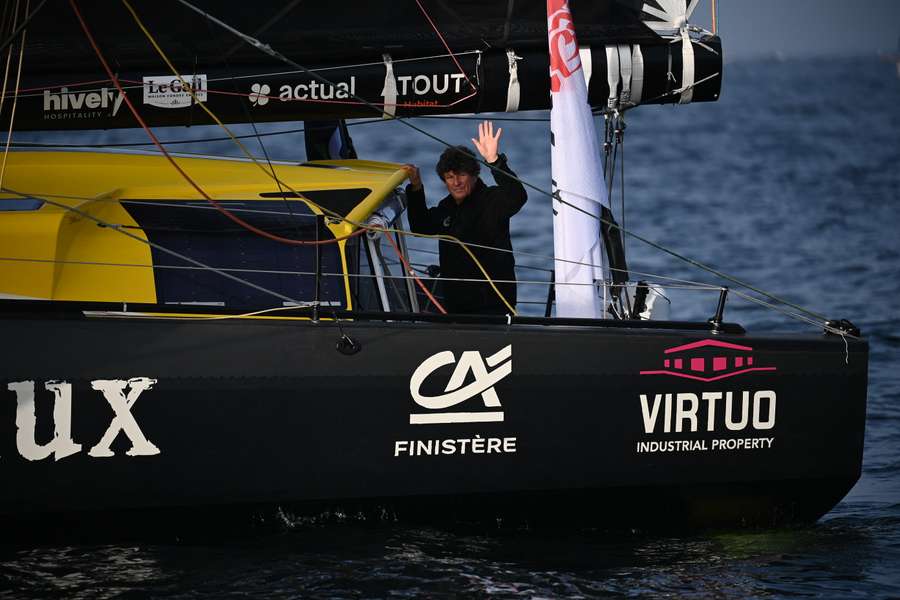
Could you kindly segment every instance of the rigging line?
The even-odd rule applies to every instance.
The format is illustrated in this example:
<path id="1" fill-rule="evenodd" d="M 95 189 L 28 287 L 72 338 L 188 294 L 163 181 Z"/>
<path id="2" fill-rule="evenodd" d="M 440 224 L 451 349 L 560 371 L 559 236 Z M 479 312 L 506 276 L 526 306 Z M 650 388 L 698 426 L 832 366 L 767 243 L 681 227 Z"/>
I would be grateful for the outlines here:
<path id="1" fill-rule="evenodd" d="M 13 53 L 13 48 L 10 47 L 5 63 L 3 82 L 2 87 L 2 96 L 0 96 L 0 115 L 2 115 L 3 106 L 5 102 L 7 87 L 8 83 L 9 69 Z M 11 17 L 14 28 L 18 17 L 18 10 L 19 2 L 16 0 L 14 12 Z M 5 8 L 9 8 L 8 3 Z"/>
<path id="2" fill-rule="evenodd" d="M 131 6 L 128 0 L 121 0 L 132 15 L 139 27 L 172 71 L 179 79 L 185 87 L 208 115 L 216 121 L 230 137 L 234 135 L 204 103 L 200 103 L 191 87 L 186 85 L 183 79 L 150 32 L 146 28 L 135 11 Z M 482 273 L 493 290 L 506 306 L 513 310 L 502 293 L 493 283 L 490 276 L 484 267 L 472 251 L 466 247 L 466 244 L 457 238 L 448 235 L 430 236 L 422 234 L 414 234 L 394 229 L 387 230 L 400 233 L 404 235 L 417 235 L 423 237 L 431 237 L 454 241 L 462 247 Z M 342 238 L 338 238 L 324 242 L 288 242 L 300 245 L 307 245 L 325 243 L 330 243 L 358 235 L 365 230 L 372 229 L 364 224 L 354 223 L 335 212 L 322 207 L 297 192 L 289 185 L 284 183 L 285 187 L 298 196 L 302 198 L 312 206 L 318 208 L 321 212 L 333 215 L 339 220 L 360 228 L 354 232 Z M 195 188 L 215 206 L 232 220 L 241 224 L 243 221 L 219 207 L 217 203 L 203 193 L 199 187 L 194 184 Z M 151 130 L 146 126 L 126 96 L 125 99 L 133 113 L 151 137 L 157 141 Z M 235 141 L 238 145 L 247 155 L 264 173 L 269 174 L 239 141 Z M 193 183 L 171 158 L 162 146 L 157 144 L 170 161 L 189 181 Z M 99 53 L 99 50 L 94 43 L 95 50 L 106 68 L 108 74 L 111 78 L 115 77 Z M 85 31 L 89 34 L 86 24 L 80 19 Z M 70 0 L 70 4 L 78 11 L 74 0 Z M 327 83 L 327 80 L 316 75 L 315 77 Z M 191 5 L 183 0 L 178 0 L 183 4 Z M 446 143 L 435 137 L 435 139 L 447 145 Z M 264 237 L 279 237 L 275 236 L 264 235 Z M 89 37 L 93 44 L 93 37 Z M 263 234 L 262 230 L 255 230 Z M 285 56 L 282 60 L 288 60 Z M 119 86 L 118 80 L 115 85 Z M 229 26 L 222 24 L 227 28 Z"/>
<path id="3" fill-rule="evenodd" d="M 27 88 L 23 88 L 21 92 L 22 97 L 40 97 L 45 89 L 56 87 L 60 87 L 72 88 L 90 85 L 105 84 L 112 83 L 107 79 L 93 80 L 88 81 L 67 83 L 45 84 L 37 87 Z M 139 88 L 143 87 L 143 84 L 132 86 L 126 86 L 126 89 Z M 91 89 L 81 90 L 86 92 L 95 91 L 99 91 L 100 87 Z"/>
<path id="4" fill-rule="evenodd" d="M 26 28 L 30 22 L 43 7 L 47 0 L 41 0 L 40 4 L 29 14 L 26 17 L 22 24 L 18 26 L 2 44 L 0 44 L 0 53 L 4 50 L 12 43 L 22 30 Z M 27 7 L 26 12 L 27 14 Z"/>
<path id="5" fill-rule="evenodd" d="M 184 204 L 139 200 L 119 200 L 120 204 L 128 204 L 181 209 L 213 211 L 216 209 L 210 206 L 191 204 Z M 234 212 L 284 216 L 289 215 L 295 215 L 299 218 L 305 218 L 314 219 L 319 215 L 313 214 L 301 214 L 246 208 L 239 208 L 231 207 L 230 210 Z M 201 202 L 199 201 L 187 201 L 190 202 Z M 254 198 L 253 202 L 257 202 Z"/>
<path id="6" fill-rule="evenodd" d="M 283 202 L 285 206 L 290 214 L 291 220 L 295 225 L 295 235 L 299 238 L 301 233 L 299 224 L 297 222 L 291 204 L 288 200 L 281 182 L 276 176 L 274 167 L 266 147 L 263 143 L 256 124 L 245 102 L 239 102 L 247 119 L 250 123 L 257 142 L 262 150 L 272 178 L 276 183 Z M 278 18 L 292 10 L 301 0 L 294 0 L 275 16 L 260 29 L 264 31 Z M 231 75 L 230 80 L 234 90 L 237 91 L 237 84 L 234 78 L 232 69 L 228 60 L 228 56 L 235 50 L 233 49 L 222 56 L 222 62 L 224 63 L 227 73 Z M 209 21 L 204 20 L 210 33 L 213 37 L 212 27 Z M 317 238 L 318 240 L 318 222 L 316 222 Z"/>
<path id="7" fill-rule="evenodd" d="M 428 298 L 438 309 L 443 314 L 448 314 L 446 310 L 431 293 L 416 274 L 405 258 L 391 235 L 385 235 L 390 244 L 400 260 L 403 264 L 408 273 Z M 506 299 L 501 297 L 501 298 L 506 304 Z M 509 307 L 508 302 L 506 307 Z"/>
<path id="8" fill-rule="evenodd" d="M 817 321 L 801 314 L 786 310 L 777 305 L 755 297 L 739 290 L 730 290 L 740 297 L 764 307 L 775 311 L 795 319 L 820 327 L 833 334 L 854 339 L 863 339 L 859 336 L 856 336 L 842 330 L 832 327 L 825 321 Z"/>
<path id="9" fill-rule="evenodd" d="M 262 25 L 254 31 L 254 37 L 264 33 L 273 25 L 285 17 L 303 0 L 292 0 L 288 2 Z M 241 48 L 242 44 L 238 42 L 228 49 L 222 56 L 223 60 L 227 61 L 227 58 L 236 52 Z"/>
<path id="10" fill-rule="evenodd" d="M 9 145 L 14 148 L 20 147 L 49 148 L 120 148 L 150 146 L 155 144 L 150 142 L 116 143 L 92 144 L 41 143 L 37 142 L 13 142 Z M 219 137 L 160 141 L 166 145 L 174 145 L 198 143 L 233 141 L 232 137 L 225 136 Z M 304 128 L 292 129 L 251 134 L 235 135 L 235 139 L 244 139 L 300 133 L 304 132 Z M 348 122 L 347 127 L 375 123 L 383 123 L 384 119 L 366 119 Z M 0 99 L 0 111 L 2 111 L 2 99 Z M 430 117 L 417 117 L 421 119 Z"/>
<path id="11" fill-rule="evenodd" d="M 2 165 L 0 168 L 0 187 L 2 189 L 9 150 L 9 142 L 11 141 L 17 105 L 19 85 L 20 85 L 26 35 L 27 29 L 23 29 L 21 35 L 21 40 L 15 86 L 15 92 L 11 109 L 9 127 L 6 143 L 4 150 Z M 30 0 L 26 0 L 25 11 L 27 15 L 30 4 Z"/>
<path id="12" fill-rule="evenodd" d="M 621 141 L 617 138 L 617 144 L 621 144 L 620 171 L 621 210 L 621 224 L 624 229 L 626 224 L 625 219 L 625 159 L 624 136 L 624 119 L 622 122 L 622 128 Z M 627 256 L 624 235 L 622 238 L 622 250 L 623 256 Z M 619 116 L 621 120 L 623 117 Z"/>
<path id="13" fill-rule="evenodd" d="M 248 223 L 224 209 L 197 184 L 176 162 L 161 144 L 156 136 L 143 119 L 123 89 L 117 77 L 110 68 L 92 35 L 78 8 L 76 0 L 68 0 L 78 19 L 80 24 L 103 67 L 140 125 L 147 133 L 167 159 L 190 185 L 203 197 L 219 210 L 227 218 L 262 237 L 288 244 L 302 246 L 326 243 L 333 243 L 359 235 L 362 231 L 357 231 L 342 237 L 324 241 L 309 241 L 295 240 L 271 234 Z"/>
<path id="14" fill-rule="evenodd" d="M 227 320 L 244 318 L 267 314 L 273 312 L 295 310 L 304 308 L 308 308 L 318 305 L 314 302 L 305 302 L 296 306 L 289 306 L 275 307 L 246 313 L 231 315 L 199 315 L 183 316 L 175 314 L 170 314 L 169 318 L 186 321 L 196 320 L 201 321 Z M 155 313 L 154 318 L 167 318 L 159 313 Z M 294 318 L 308 320 L 310 317 L 296 317 Z M 169 313 L 161 313 L 164 315 Z"/>
<path id="15" fill-rule="evenodd" d="M 477 88 L 472 82 L 452 51 L 449 47 L 444 37 L 439 30 L 428 13 L 419 0 L 415 0 L 416 3 L 428 22 L 431 26 L 445 48 L 450 55 L 453 61 L 461 73 L 463 74 L 473 91 L 477 93 Z"/>
<path id="16" fill-rule="evenodd" d="M 43 198 L 45 202 L 68 211 L 72 212 L 128 237 L 174 257 L 220 275 L 231 280 L 286 301 L 295 302 L 297 301 L 284 295 L 235 276 L 165 247 L 127 231 L 114 224 L 108 223 L 84 210 L 51 200 Z M 0 191 L 10 193 L 27 199 L 29 196 L 9 188 L 0 188 Z"/>
<path id="17" fill-rule="evenodd" d="M 418 115 L 416 116 L 403 117 L 407 119 L 463 120 L 476 121 L 483 121 L 484 117 L 467 116 L 459 115 Z M 534 118 L 512 117 L 494 117 L 489 120 L 503 122 L 503 121 L 524 122 L 549 122 L 550 118 Z M 382 122 L 384 119 L 380 119 L 372 122 Z"/>
<path id="18" fill-rule="evenodd" d="M 126 268 L 145 268 L 167 270 L 196 271 L 206 271 L 206 267 L 179 265 L 163 265 L 66 260 L 62 259 L 47 259 L 12 257 L 0 257 L 0 261 L 87 266 L 92 266 Z M 213 267 L 229 273 L 242 273 L 290 276 L 316 276 L 316 271 L 290 271 L 271 269 L 255 269 L 224 267 Z M 347 276 L 362 279 L 376 279 L 380 277 L 392 280 L 407 280 L 415 278 L 408 275 L 387 275 L 380 276 L 369 273 L 346 273 Z M 678 289 L 690 291 L 721 291 L 721 286 L 711 286 L 704 288 L 686 285 L 671 285 L 666 289 Z M 498 283 L 519 283 L 525 285 L 547 286 L 551 284 L 545 280 L 494 280 Z M 558 285 L 583 286 L 593 286 L 600 285 L 611 288 L 617 284 L 600 282 L 592 283 L 586 283 L 566 282 Z M 440 278 L 440 280 L 447 281 L 471 283 L 484 283 L 484 279 L 476 278 Z M 345 276 L 344 272 L 322 272 L 323 277 L 339 278 Z M 395 265 L 403 263 L 391 262 L 389 264 Z M 812 323 L 819 325 L 818 322 L 808 321 Z M 438 281 L 438 277 L 431 280 Z"/>

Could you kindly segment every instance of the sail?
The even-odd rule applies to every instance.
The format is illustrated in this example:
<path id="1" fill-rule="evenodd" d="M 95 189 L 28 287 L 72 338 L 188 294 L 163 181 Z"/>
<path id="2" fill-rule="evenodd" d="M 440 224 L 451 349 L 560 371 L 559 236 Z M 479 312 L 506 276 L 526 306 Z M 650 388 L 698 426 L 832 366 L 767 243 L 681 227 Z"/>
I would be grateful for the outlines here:
<path id="1" fill-rule="evenodd" d="M 274 58 L 179 2 L 133 3 L 146 33 L 121 3 L 107 0 L 76 0 L 86 22 L 127 93 L 150 126 L 199 125 L 213 122 L 195 103 L 200 100 L 225 122 L 254 122 L 381 117 L 383 112 L 399 116 L 549 109 L 545 13 L 539 4 L 498 0 L 408 0 L 386 3 L 350 1 L 335 4 L 272 0 L 239 3 L 194 0 L 199 9 L 274 48 L 295 64 Z M 692 81 L 690 102 L 718 99 L 722 59 L 718 37 L 666 39 L 646 24 L 645 4 L 637 0 L 581 0 L 570 8 L 578 21 L 578 38 L 593 67 L 587 100 L 596 107 L 685 101 L 679 89 Z M 138 126 L 100 64 L 67 2 L 48 2 L 28 25 L 19 87 L 10 78 L 5 97 L 17 97 L 14 130 L 106 129 Z M 150 37 L 174 65 L 181 78 L 171 72 Z M 9 126 L 10 111 L 2 112 L 0 126 Z M 5 24 L 1 38 L 8 39 L 12 21 Z"/>
<path id="2" fill-rule="evenodd" d="M 603 207 L 610 208 L 601 166 L 602 162 L 592 115 L 587 100 L 587 90 L 572 17 L 567 0 L 547 0 L 552 107 L 551 112 L 551 151 L 556 299 L 556 316 L 601 318 L 604 304 L 595 283 L 604 281 L 603 260 L 601 250 L 600 219 Z"/>

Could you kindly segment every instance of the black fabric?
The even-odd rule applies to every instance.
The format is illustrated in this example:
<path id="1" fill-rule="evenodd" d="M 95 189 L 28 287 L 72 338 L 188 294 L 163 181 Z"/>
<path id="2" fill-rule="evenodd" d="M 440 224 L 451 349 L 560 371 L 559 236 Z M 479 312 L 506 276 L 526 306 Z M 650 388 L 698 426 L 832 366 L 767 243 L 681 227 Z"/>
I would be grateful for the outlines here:
<path id="1" fill-rule="evenodd" d="M 451 235 L 466 243 L 503 249 L 511 251 L 510 218 L 520 210 L 527 200 L 527 194 L 521 183 L 500 171 L 492 169 L 497 186 L 488 186 L 478 177 L 471 194 L 458 205 L 450 195 L 443 198 L 436 207 L 426 208 L 424 189 L 416 191 L 407 186 L 408 212 L 411 230 L 418 233 Z M 465 250 L 457 242 L 441 240 L 439 245 L 441 274 L 444 288 L 445 308 L 452 313 L 504 314 L 509 311 L 488 283 L 450 281 L 453 279 L 484 279 L 484 275 Z M 516 305 L 515 261 L 512 253 L 469 246 L 493 281 L 504 280 L 510 283 L 495 283 L 512 307 Z M 514 176 L 502 155 L 492 166 Z"/>

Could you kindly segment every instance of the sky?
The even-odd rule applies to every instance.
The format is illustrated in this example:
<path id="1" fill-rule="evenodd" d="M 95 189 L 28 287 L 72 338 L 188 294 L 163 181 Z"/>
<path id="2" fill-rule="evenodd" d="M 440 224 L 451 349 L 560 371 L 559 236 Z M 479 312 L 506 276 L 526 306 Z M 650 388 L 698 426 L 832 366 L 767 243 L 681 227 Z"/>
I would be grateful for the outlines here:
<path id="1" fill-rule="evenodd" d="M 898 42 L 900 35 L 900 0 L 718 0 L 718 20 L 719 32 L 730 59 L 737 59 L 779 54 L 785 57 L 797 57 L 899 53 Z M 702 0 L 691 20 L 709 28 L 710 0 Z"/>

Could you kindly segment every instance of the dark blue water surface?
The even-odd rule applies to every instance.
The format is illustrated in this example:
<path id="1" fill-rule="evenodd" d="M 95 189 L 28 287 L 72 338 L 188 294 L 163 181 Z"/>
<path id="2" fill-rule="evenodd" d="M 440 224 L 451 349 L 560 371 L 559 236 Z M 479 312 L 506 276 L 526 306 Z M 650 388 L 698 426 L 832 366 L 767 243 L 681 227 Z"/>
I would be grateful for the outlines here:
<path id="1" fill-rule="evenodd" d="M 860 327 L 872 345 L 864 475 L 850 495 L 816 525 L 793 529 L 715 532 L 673 537 L 640 532 L 612 537 L 598 532 L 458 531 L 417 527 L 385 521 L 372 523 L 334 516 L 323 526 L 280 514 L 254 534 L 226 535 L 246 524 L 222 521 L 216 536 L 95 544 L 0 545 L 0 598 L 227 597 L 271 598 L 330 597 L 635 597 L 900 597 L 900 205 L 900 83 L 892 63 L 858 59 L 734 63 L 727 66 L 721 102 L 680 107 L 643 107 L 629 113 L 625 148 L 627 229 L 829 317 L 848 318 Z M 441 146 L 395 123 L 358 124 L 350 128 L 361 156 L 421 164 L 432 199 L 437 197 L 440 183 L 431 171 Z M 504 122 L 503 146 L 512 167 L 525 179 L 544 189 L 549 185 L 548 122 Z M 519 264 L 547 268 L 552 250 L 551 212 L 547 199 L 536 193 L 513 223 L 514 247 L 539 256 L 519 257 Z M 721 280 L 629 239 L 629 265 L 636 270 L 711 284 Z M 751 330 L 811 331 L 810 326 L 732 296 L 727 317 Z M 673 291 L 673 318 L 705 319 L 715 311 L 715 292 Z M 467 143 L 476 128 L 472 121 L 419 119 L 416 124 L 453 143 Z M 276 158 L 303 159 L 302 136 L 266 137 L 266 149 Z M 83 135 L 81 141 L 143 141 L 138 132 Z M 544 300 L 547 288 L 523 282 L 519 296 L 526 302 Z M 205 128 L 163 131 L 163 139 L 219 135 Z M 179 150 L 236 154 L 226 145 L 192 144 Z M 547 281 L 548 271 L 519 269 L 520 281 Z M 539 304 L 522 304 L 523 312 L 541 313 Z M 544 119 L 547 113 L 521 114 L 521 118 Z M 419 252 L 419 261 L 434 262 L 434 256 Z"/>

